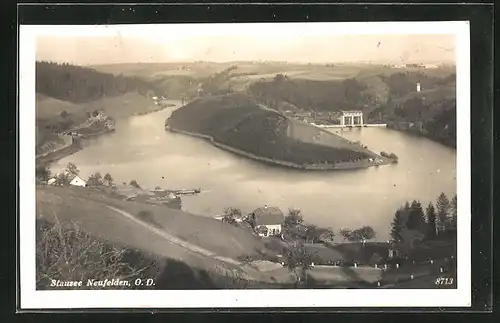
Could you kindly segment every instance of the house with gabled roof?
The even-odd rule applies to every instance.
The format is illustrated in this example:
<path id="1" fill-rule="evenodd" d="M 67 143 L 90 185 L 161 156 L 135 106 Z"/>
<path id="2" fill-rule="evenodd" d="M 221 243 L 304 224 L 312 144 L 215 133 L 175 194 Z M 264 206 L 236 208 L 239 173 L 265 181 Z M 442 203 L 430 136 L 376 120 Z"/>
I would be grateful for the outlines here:
<path id="1" fill-rule="evenodd" d="M 254 224 L 254 229 L 259 236 L 267 237 L 268 236 L 277 236 L 281 235 L 282 229 L 283 224 L 284 226 L 284 214 L 280 209 L 276 207 L 271 207 L 265 206 L 256 209 L 249 215 L 252 217 Z"/>
<path id="2" fill-rule="evenodd" d="M 79 177 L 79 176 L 72 174 L 70 175 L 69 176 L 69 184 L 75 186 L 84 187 L 88 186 L 87 185 L 86 181 Z"/>

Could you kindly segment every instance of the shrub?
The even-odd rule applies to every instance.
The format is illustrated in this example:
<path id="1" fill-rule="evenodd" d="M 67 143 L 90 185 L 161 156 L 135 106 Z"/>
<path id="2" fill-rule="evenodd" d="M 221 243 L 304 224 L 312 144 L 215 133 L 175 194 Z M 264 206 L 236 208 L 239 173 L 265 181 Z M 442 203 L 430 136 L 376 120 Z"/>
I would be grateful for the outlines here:
<path id="1" fill-rule="evenodd" d="M 132 180 L 129 184 L 129 185 L 139 189 L 141 189 L 141 188 L 137 182 L 136 180 Z"/>
<path id="2" fill-rule="evenodd" d="M 85 286 L 88 279 L 100 280 L 109 279 L 115 279 L 128 280 L 132 286 L 113 286 L 113 288 L 122 289 L 136 288 L 133 283 L 136 278 L 156 278 L 164 264 L 157 257 L 124 247 L 111 244 L 93 236 L 79 228 L 74 222 L 71 227 L 64 228 L 61 224 L 57 221 L 53 224 L 39 218 L 36 223 L 37 228 L 36 241 L 36 283 L 37 289 L 49 289 L 51 280 L 72 281 L 83 281 L 83 287 L 64 287 L 68 289 L 81 288 L 90 289 L 99 287 Z"/>

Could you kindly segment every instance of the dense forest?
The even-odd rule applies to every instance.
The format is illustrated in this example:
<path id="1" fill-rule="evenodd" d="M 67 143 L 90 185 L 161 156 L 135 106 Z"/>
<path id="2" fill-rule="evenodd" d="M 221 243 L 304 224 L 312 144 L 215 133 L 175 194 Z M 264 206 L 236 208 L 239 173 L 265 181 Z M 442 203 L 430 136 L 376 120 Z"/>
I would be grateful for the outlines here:
<path id="1" fill-rule="evenodd" d="M 99 72 L 93 69 L 64 63 L 63 64 L 52 62 L 40 61 L 36 63 L 36 92 L 54 98 L 75 103 L 83 103 L 92 101 L 107 97 L 118 96 L 128 92 L 136 92 L 145 95 L 150 91 L 161 96 L 158 89 L 152 84 L 138 77 L 116 75 Z"/>
<path id="2" fill-rule="evenodd" d="M 364 78 L 355 77 L 342 80 L 318 81 L 294 79 L 278 73 L 273 80 L 262 80 L 251 84 L 247 90 L 248 94 L 260 102 L 274 109 L 281 110 L 283 106 L 292 105 L 304 111 L 319 111 L 361 110 L 365 113 L 367 121 L 373 123 L 386 123 L 393 128 L 427 136 L 454 148 L 456 139 L 455 74 L 444 77 L 432 77 L 420 72 L 402 72 L 388 75 L 383 74 Z M 416 92 L 416 83 L 421 85 L 422 92 Z"/>

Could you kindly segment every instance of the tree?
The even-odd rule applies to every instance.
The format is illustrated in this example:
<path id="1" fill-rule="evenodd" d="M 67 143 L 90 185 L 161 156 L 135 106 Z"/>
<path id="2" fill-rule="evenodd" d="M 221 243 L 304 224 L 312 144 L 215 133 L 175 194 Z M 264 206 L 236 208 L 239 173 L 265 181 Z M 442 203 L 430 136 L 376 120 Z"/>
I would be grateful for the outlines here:
<path id="1" fill-rule="evenodd" d="M 359 232 L 356 234 L 359 234 L 362 240 L 370 240 L 374 238 L 375 238 L 376 234 L 373 228 L 369 226 L 364 226 L 359 229 L 355 230 L 355 231 Z"/>
<path id="2" fill-rule="evenodd" d="M 451 228 L 456 229 L 457 227 L 457 211 L 458 213 L 457 206 L 457 195 L 455 194 L 451 201 L 451 205 L 450 210 L 451 208 L 451 213 L 450 224 Z"/>
<path id="3" fill-rule="evenodd" d="M 415 200 L 414 200 L 411 205 L 409 210 L 407 223 L 406 224 L 407 228 L 411 230 L 417 230 L 422 232 L 426 232 L 426 228 L 425 215 L 420 202 Z"/>
<path id="4" fill-rule="evenodd" d="M 225 209 L 223 216 L 222 221 L 233 225 L 237 223 L 236 219 L 240 219 L 242 215 L 241 210 L 240 210 L 236 208 L 229 207 Z"/>
<path id="5" fill-rule="evenodd" d="M 339 233 L 343 240 L 342 241 L 343 244 L 346 240 L 350 240 L 350 238 L 352 234 L 352 230 L 348 229 L 341 229 L 340 228 Z"/>
<path id="6" fill-rule="evenodd" d="M 311 224 L 306 226 L 305 235 L 306 241 L 316 243 L 319 238 L 319 232 L 318 228 L 314 225 Z"/>
<path id="7" fill-rule="evenodd" d="M 303 224 L 303 217 L 302 217 L 300 209 L 289 209 L 288 214 L 285 218 L 284 220 L 285 222 L 285 227 L 290 228 L 299 225 Z"/>
<path id="8" fill-rule="evenodd" d="M 442 230 L 446 230 L 446 226 L 448 222 L 448 218 L 450 211 L 450 203 L 448 197 L 443 193 L 441 193 L 438 198 L 436 203 L 437 215 L 437 226 Z"/>
<path id="9" fill-rule="evenodd" d="M 129 185 L 139 189 L 141 189 L 141 188 L 137 182 L 136 180 L 132 180 L 129 184 Z"/>
<path id="10" fill-rule="evenodd" d="M 251 213 L 253 214 L 250 214 L 244 218 L 244 221 L 249 224 L 252 229 L 255 229 L 256 224 L 255 215 L 255 214 Z"/>
<path id="11" fill-rule="evenodd" d="M 45 181 L 49 180 L 51 176 L 51 172 L 49 166 L 41 165 L 37 165 L 36 168 L 36 177 L 41 180 L 44 181 Z"/>
<path id="12" fill-rule="evenodd" d="M 334 231 L 330 228 L 325 228 L 327 229 L 321 229 L 319 235 L 319 239 L 324 242 L 331 241 L 333 241 L 335 237 L 335 235 Z"/>
<path id="13" fill-rule="evenodd" d="M 410 205 L 408 201 L 406 201 L 404 207 L 403 206 L 404 211 L 409 211 L 410 209 Z"/>
<path id="14" fill-rule="evenodd" d="M 406 221 L 404 217 L 405 215 L 405 211 L 402 207 L 396 211 L 396 212 L 391 225 L 391 230 L 390 234 L 393 241 L 397 243 L 403 242 L 403 238 L 402 231 L 405 227 L 406 225 Z"/>
<path id="15" fill-rule="evenodd" d="M 359 242 L 367 240 L 369 240 L 375 237 L 375 231 L 369 226 L 363 226 L 363 227 L 352 231 L 351 234 L 348 239 L 353 242 Z"/>
<path id="16" fill-rule="evenodd" d="M 427 222 L 429 229 L 427 233 L 428 238 L 432 238 L 437 235 L 436 216 L 435 209 L 432 203 L 429 203 L 429 204 L 426 209 L 426 214 Z"/>
<path id="17" fill-rule="evenodd" d="M 107 186 L 112 186 L 113 184 L 113 180 L 112 176 L 108 173 L 106 173 L 103 178 L 104 182 Z"/>
<path id="18" fill-rule="evenodd" d="M 71 174 L 76 175 L 76 176 L 79 175 L 79 171 L 80 172 L 75 164 L 70 162 L 70 163 L 67 164 L 66 171 Z"/>
<path id="19" fill-rule="evenodd" d="M 298 240 L 294 245 L 287 249 L 285 254 L 286 264 L 287 268 L 294 273 L 296 277 L 297 283 L 303 281 L 307 284 L 307 271 L 311 268 L 313 261 L 313 255 L 307 250 L 302 242 Z"/>
<path id="20" fill-rule="evenodd" d="M 284 75 L 280 73 L 279 73 L 275 75 L 274 80 L 276 82 L 282 82 L 288 79 L 287 78 L 285 75 Z"/>
<path id="21" fill-rule="evenodd" d="M 103 185 L 103 180 L 101 175 L 99 172 L 93 173 L 95 174 L 90 175 L 87 181 L 87 185 L 89 186 L 93 186 L 95 187 Z"/>
<path id="22" fill-rule="evenodd" d="M 70 181 L 69 178 L 69 174 L 65 173 L 60 173 L 56 176 L 56 180 L 55 184 L 60 186 L 69 185 Z"/>

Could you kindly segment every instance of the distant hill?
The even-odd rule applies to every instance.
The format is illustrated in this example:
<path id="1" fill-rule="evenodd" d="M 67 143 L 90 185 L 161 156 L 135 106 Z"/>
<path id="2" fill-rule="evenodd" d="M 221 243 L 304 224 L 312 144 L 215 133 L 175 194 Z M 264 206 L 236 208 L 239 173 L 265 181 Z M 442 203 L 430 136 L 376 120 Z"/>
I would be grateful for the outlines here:
<path id="1" fill-rule="evenodd" d="M 348 163 L 355 159 L 364 159 L 374 156 L 371 152 L 342 138 L 318 128 L 305 124 L 298 125 L 276 111 L 261 106 L 254 100 L 249 97 L 239 93 L 226 95 L 206 97 L 195 101 L 173 112 L 166 124 L 169 129 L 211 137 L 215 143 L 225 145 L 251 155 L 277 161 L 303 166 L 319 163 Z M 326 144 L 314 143 L 315 138 L 321 138 Z"/>
<path id="2" fill-rule="evenodd" d="M 100 72 L 90 68 L 67 64 L 62 64 L 42 61 L 36 63 L 36 92 L 54 98 L 75 103 L 83 103 L 92 101 L 107 97 L 118 96 L 130 92 L 136 92 L 145 95 L 151 92 L 160 95 L 158 88 L 138 77 L 134 76 L 128 76 L 116 75 Z"/>

